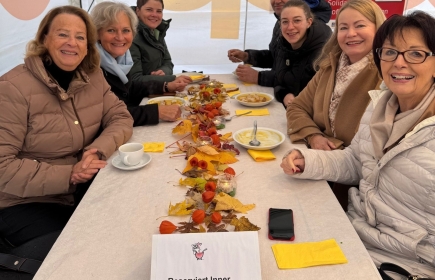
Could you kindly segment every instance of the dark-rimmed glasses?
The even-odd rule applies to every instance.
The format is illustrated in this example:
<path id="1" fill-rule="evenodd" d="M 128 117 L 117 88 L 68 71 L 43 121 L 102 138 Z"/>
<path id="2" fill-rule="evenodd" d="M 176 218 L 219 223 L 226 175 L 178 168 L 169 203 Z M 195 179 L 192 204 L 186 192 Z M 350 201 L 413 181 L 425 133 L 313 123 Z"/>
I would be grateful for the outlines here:
<path id="1" fill-rule="evenodd" d="M 435 56 L 434 52 L 428 52 L 420 50 L 409 50 L 401 52 L 395 49 L 382 47 L 383 48 L 378 48 L 377 47 L 376 52 L 378 55 L 379 59 L 387 62 L 391 62 L 396 60 L 399 54 L 402 55 L 405 61 L 412 64 L 419 64 L 424 62 L 428 56 Z"/>

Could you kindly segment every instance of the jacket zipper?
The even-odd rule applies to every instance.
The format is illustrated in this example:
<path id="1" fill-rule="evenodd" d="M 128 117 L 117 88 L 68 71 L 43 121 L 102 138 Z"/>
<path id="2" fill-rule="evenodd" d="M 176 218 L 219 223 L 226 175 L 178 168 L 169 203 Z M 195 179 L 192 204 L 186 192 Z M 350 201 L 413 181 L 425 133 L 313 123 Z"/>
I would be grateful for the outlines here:
<path id="1" fill-rule="evenodd" d="M 83 136 L 83 138 L 82 149 L 80 150 L 83 150 L 85 146 L 85 133 L 83 128 L 82 123 L 79 116 L 77 112 L 72 98 L 71 100 L 70 98 L 72 106 L 75 114 L 79 123 Z"/>

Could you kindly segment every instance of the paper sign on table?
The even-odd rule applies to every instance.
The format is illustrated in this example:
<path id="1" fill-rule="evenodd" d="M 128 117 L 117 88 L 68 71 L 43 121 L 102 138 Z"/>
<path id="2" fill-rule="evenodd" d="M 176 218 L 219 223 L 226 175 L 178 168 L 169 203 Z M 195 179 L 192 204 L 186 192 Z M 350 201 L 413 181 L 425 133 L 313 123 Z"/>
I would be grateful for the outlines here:
<path id="1" fill-rule="evenodd" d="M 264 109 L 249 109 L 247 110 L 243 109 L 235 110 L 236 115 L 240 115 L 248 112 L 251 111 L 251 113 L 245 115 L 248 116 L 258 116 L 269 115 L 269 112 L 267 108 Z"/>
<path id="2" fill-rule="evenodd" d="M 296 268 L 301 268 L 322 265 L 326 265 L 347 263 L 347 259 L 341 250 L 335 239 L 331 239 L 318 242 L 309 242 L 294 244 L 276 244 L 271 246 L 278 266 L 281 269 Z"/>
<path id="3" fill-rule="evenodd" d="M 261 272 L 258 237 L 258 232 L 225 232 L 223 233 L 201 233 L 181 234 L 153 235 L 152 244 L 151 280 L 200 279 L 215 280 L 219 279 L 232 280 L 240 279 L 261 280 Z"/>
<path id="4" fill-rule="evenodd" d="M 272 160 L 276 159 L 275 155 L 269 150 L 255 150 L 247 149 L 248 153 L 256 162 Z"/>
<path id="5" fill-rule="evenodd" d="M 165 147 L 165 143 L 163 142 L 147 142 L 143 143 L 144 148 L 144 152 L 163 152 Z"/>

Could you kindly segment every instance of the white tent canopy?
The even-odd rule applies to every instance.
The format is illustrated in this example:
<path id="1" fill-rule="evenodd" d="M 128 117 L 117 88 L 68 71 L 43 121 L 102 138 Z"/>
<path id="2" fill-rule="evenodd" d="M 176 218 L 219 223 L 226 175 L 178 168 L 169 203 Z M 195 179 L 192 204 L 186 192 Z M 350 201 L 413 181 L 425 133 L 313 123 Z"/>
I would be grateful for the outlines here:
<path id="1" fill-rule="evenodd" d="M 166 41 L 175 65 L 174 73 L 178 73 L 182 70 L 202 70 L 208 73 L 228 73 L 234 70 L 237 65 L 230 62 L 227 57 L 227 50 L 233 48 L 244 49 L 266 49 L 270 41 L 273 26 L 276 20 L 270 9 L 270 0 L 165 0 L 164 19 L 172 18 L 171 26 L 167 33 Z M 0 0 L 0 76 L 16 65 L 22 63 L 27 42 L 34 37 L 40 21 L 47 11 L 57 6 L 70 4 L 82 7 L 88 11 L 93 0 L 31 0 L 9 1 Z M 406 4 L 414 9 L 424 10 L 435 15 L 435 7 L 427 0 L 408 0 Z M 119 0 L 134 7 L 136 0 Z M 93 5 L 102 1 L 96 0 Z M 410 2 L 419 3 L 418 6 Z"/>

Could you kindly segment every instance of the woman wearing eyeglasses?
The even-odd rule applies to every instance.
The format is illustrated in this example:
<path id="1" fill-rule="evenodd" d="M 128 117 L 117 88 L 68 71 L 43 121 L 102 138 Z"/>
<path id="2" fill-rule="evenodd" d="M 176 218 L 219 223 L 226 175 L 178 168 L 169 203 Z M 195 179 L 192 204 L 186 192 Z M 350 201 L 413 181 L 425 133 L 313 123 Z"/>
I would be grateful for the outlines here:
<path id="1" fill-rule="evenodd" d="M 432 30 L 435 25 L 435 19 L 425 13 L 419 11 L 406 16 L 393 16 L 382 25 L 375 36 L 373 46 L 374 61 L 384 81 L 380 90 L 373 90 L 369 92 L 372 101 L 363 115 L 359 129 L 350 146 L 345 149 L 329 152 L 317 150 L 293 150 L 283 161 L 281 165 L 285 173 L 291 175 L 298 174 L 295 178 L 323 179 L 350 184 L 359 184 L 359 188 L 350 188 L 349 197 L 348 215 L 357 232 L 364 243 L 376 265 L 387 262 L 399 265 L 414 276 L 435 278 L 435 91 L 435 35 Z"/>

